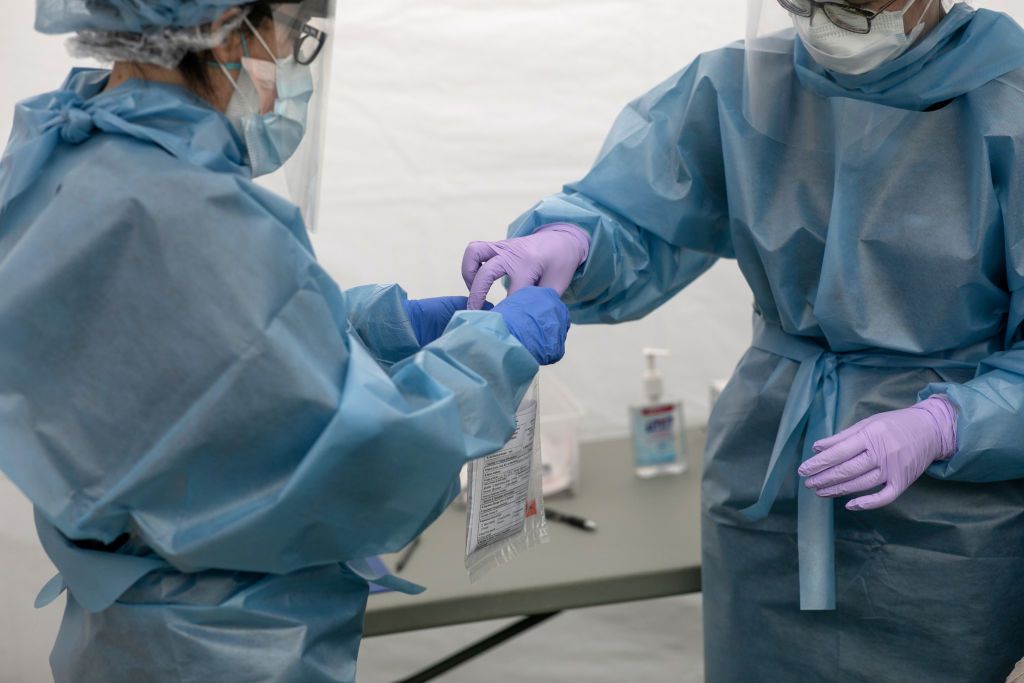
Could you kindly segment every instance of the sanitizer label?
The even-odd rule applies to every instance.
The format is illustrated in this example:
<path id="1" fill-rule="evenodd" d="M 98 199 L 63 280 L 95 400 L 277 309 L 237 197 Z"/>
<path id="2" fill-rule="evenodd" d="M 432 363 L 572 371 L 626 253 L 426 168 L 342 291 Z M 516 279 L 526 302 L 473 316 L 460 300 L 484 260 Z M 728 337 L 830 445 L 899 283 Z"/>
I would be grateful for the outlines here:
<path id="1" fill-rule="evenodd" d="M 674 404 L 665 406 L 651 407 L 641 409 L 642 423 L 642 434 L 637 435 L 643 442 L 637 445 L 637 464 L 643 466 L 672 464 L 678 460 L 676 439 L 675 410 Z"/>

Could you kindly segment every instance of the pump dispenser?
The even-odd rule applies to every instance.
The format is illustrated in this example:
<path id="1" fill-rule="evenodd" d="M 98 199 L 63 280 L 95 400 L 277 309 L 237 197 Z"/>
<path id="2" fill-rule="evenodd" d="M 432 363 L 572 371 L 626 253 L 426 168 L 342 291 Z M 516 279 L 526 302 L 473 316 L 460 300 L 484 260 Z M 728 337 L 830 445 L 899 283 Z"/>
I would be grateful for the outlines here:
<path id="1" fill-rule="evenodd" d="M 658 371 L 657 364 L 657 358 L 662 357 L 668 357 L 669 351 L 664 349 L 650 348 L 645 348 L 642 352 L 644 356 L 646 365 L 645 371 L 643 377 L 643 383 L 646 397 L 649 403 L 657 403 L 661 400 L 664 389 L 664 383 L 662 374 Z"/>
<path id="2" fill-rule="evenodd" d="M 666 401 L 664 397 L 664 379 L 658 367 L 658 359 L 669 356 L 667 349 L 643 348 L 644 364 L 642 383 L 647 404 L 630 407 L 632 439 L 636 475 L 643 478 L 683 473 L 686 468 L 684 442 L 682 438 L 683 424 L 682 404 L 678 402 Z"/>

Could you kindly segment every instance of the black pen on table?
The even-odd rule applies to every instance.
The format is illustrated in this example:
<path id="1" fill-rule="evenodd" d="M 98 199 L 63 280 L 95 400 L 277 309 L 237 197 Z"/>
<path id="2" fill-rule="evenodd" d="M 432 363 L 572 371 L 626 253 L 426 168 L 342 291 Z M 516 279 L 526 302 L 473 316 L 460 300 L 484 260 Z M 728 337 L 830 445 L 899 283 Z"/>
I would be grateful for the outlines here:
<path id="1" fill-rule="evenodd" d="M 413 553 L 421 542 L 421 537 L 416 537 L 404 550 L 399 557 L 396 564 L 395 571 L 397 573 L 401 573 L 408 563 Z"/>
<path id="2" fill-rule="evenodd" d="M 585 531 L 596 531 L 597 526 L 594 521 L 554 510 L 550 508 L 545 508 L 545 515 L 546 519 L 563 523 Z"/>

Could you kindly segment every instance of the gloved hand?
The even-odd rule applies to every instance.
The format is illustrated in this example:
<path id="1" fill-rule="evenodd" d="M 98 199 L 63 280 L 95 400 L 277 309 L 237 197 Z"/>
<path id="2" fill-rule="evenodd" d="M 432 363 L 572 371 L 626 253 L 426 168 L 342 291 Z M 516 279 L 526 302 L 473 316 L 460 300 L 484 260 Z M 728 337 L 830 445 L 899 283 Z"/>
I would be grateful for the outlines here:
<path id="1" fill-rule="evenodd" d="M 472 311 L 481 308 L 493 283 L 506 275 L 510 278 L 509 294 L 513 294 L 525 287 L 536 286 L 554 289 L 560 297 L 568 288 L 577 270 L 589 256 L 590 235 L 576 226 L 565 223 L 555 223 L 541 228 L 532 235 L 494 242 L 471 242 L 465 251 L 462 266 L 462 274 L 470 293 L 468 307 Z"/>
<path id="2" fill-rule="evenodd" d="M 405 308 L 420 346 L 425 346 L 441 336 L 454 315 L 457 311 L 466 310 L 467 297 L 461 296 L 449 296 L 405 301 Z M 485 310 L 493 307 L 485 302 Z"/>
<path id="3" fill-rule="evenodd" d="M 822 497 L 837 497 L 865 491 L 884 485 L 881 491 L 849 501 L 845 507 L 850 510 L 874 509 L 890 504 L 918 479 L 933 462 L 950 458 L 956 452 L 956 410 L 945 398 L 934 396 L 906 409 L 881 413 L 868 418 L 829 438 L 816 442 L 813 447 L 817 454 L 800 465 L 799 475 L 806 478 L 805 485 Z"/>
<path id="4" fill-rule="evenodd" d="M 554 364 L 564 356 L 565 342 L 570 325 L 569 311 L 555 290 L 549 288 L 527 287 L 519 290 L 509 296 L 493 308 L 493 312 L 501 315 L 510 331 L 531 353 L 540 365 Z"/>

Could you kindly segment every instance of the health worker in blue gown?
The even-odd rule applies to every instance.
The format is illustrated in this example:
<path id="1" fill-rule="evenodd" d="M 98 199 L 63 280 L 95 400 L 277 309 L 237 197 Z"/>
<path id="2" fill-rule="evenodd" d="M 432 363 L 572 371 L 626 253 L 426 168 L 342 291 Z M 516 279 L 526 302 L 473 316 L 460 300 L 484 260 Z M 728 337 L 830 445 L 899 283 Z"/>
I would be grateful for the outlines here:
<path id="1" fill-rule="evenodd" d="M 706 54 L 625 108 L 587 176 L 540 202 L 513 224 L 507 241 L 471 243 L 462 266 L 474 309 L 496 279 L 509 275 L 512 290 L 540 283 L 563 288 L 575 323 L 614 323 L 643 317 L 674 296 L 722 258 L 735 260 L 754 294 L 753 339 L 710 417 L 703 475 L 702 519 L 705 667 L 708 682 L 794 681 L 1002 683 L 1024 651 L 1024 266 L 1024 32 L 1010 16 L 959 2 L 920 0 L 841 2 L 751 0 L 747 39 Z M 678 321 L 700 335 L 701 320 Z"/>
<path id="2" fill-rule="evenodd" d="M 34 504 L 40 539 L 59 572 L 38 598 L 41 605 L 67 591 L 66 612 L 50 662 L 57 683 L 225 682 L 352 683 L 370 579 L 410 593 L 419 587 L 373 572 L 366 558 L 403 547 L 438 516 L 458 492 L 458 471 L 467 460 L 498 450 L 513 431 L 515 410 L 540 365 L 556 361 L 563 353 L 569 313 L 553 289 L 526 288 L 489 311 L 465 311 L 465 296 L 410 301 L 398 286 L 365 286 L 343 291 L 318 264 L 305 233 L 315 216 L 334 18 L 333 0 L 241 3 L 237 0 L 37 0 L 37 28 L 46 33 L 73 33 L 72 52 L 113 62 L 113 70 L 74 69 L 60 88 L 20 103 L 0 172 L 0 468 Z"/>

